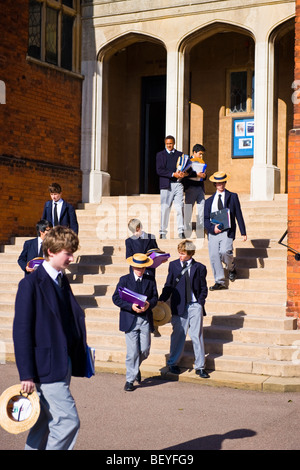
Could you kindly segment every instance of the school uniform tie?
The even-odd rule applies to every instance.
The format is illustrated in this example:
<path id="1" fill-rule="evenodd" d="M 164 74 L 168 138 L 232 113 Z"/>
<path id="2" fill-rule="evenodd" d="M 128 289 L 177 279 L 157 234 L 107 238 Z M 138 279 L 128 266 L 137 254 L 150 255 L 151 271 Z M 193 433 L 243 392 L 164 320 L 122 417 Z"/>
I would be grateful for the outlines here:
<path id="1" fill-rule="evenodd" d="M 57 281 L 60 288 L 62 287 L 62 275 L 63 274 L 59 273 L 56 278 Z"/>
<path id="2" fill-rule="evenodd" d="M 43 257 L 43 247 L 42 249 L 43 244 L 41 242 L 38 256 L 41 257 Z"/>
<path id="3" fill-rule="evenodd" d="M 58 225 L 58 221 L 57 208 L 57 203 L 54 203 L 54 226 L 57 226 Z"/>
<path id="4" fill-rule="evenodd" d="M 136 282 L 136 286 L 137 292 L 141 294 L 142 292 L 142 279 L 137 279 Z"/>
<path id="5" fill-rule="evenodd" d="M 222 210 L 224 207 L 222 202 L 222 198 L 221 194 L 219 194 L 218 199 L 218 210 Z"/>
<path id="6" fill-rule="evenodd" d="M 190 277 L 187 269 L 184 274 L 185 278 L 185 289 L 186 299 L 186 303 L 190 303 L 192 299 L 192 294 L 190 281 Z M 187 262 L 184 262 L 183 264 L 183 268 L 186 268 L 187 266 Z"/>

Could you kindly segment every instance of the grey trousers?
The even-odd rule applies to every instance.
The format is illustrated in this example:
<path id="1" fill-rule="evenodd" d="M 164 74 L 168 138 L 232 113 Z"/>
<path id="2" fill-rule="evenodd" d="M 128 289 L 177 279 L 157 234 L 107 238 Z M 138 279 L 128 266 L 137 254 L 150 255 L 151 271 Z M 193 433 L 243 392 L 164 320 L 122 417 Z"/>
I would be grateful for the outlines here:
<path id="1" fill-rule="evenodd" d="M 234 270 L 233 249 L 233 239 L 229 238 L 226 231 L 215 235 L 209 234 L 208 239 L 209 257 L 214 276 L 215 282 L 224 285 L 225 283 L 225 277 L 223 265 L 222 263 L 224 263 L 229 271 Z"/>
<path id="2" fill-rule="evenodd" d="M 127 351 L 126 358 L 126 381 L 132 383 L 134 382 L 138 373 L 140 365 L 149 355 L 150 352 L 151 338 L 150 326 L 148 321 L 137 315 L 135 320 L 134 325 L 131 330 L 125 333 Z"/>
<path id="3" fill-rule="evenodd" d="M 186 189 L 185 194 L 185 206 L 184 211 L 185 233 L 188 238 L 192 232 L 191 222 L 193 209 L 195 202 L 197 205 L 196 231 L 197 236 L 200 238 L 204 238 L 204 212 L 205 196 L 203 188 L 200 186 L 191 186 Z"/>
<path id="4" fill-rule="evenodd" d="M 71 377 L 71 364 L 69 364 L 69 370 L 66 377 L 63 381 L 47 384 L 36 384 L 37 392 L 40 398 L 41 411 L 38 420 L 29 433 L 25 447 L 25 450 L 72 450 L 75 444 L 79 430 L 80 423 L 75 403 L 69 388 Z"/>
<path id="5" fill-rule="evenodd" d="M 197 370 L 205 367 L 205 353 L 203 333 L 203 308 L 199 303 L 195 302 L 196 303 L 190 303 L 186 305 L 184 316 L 172 315 L 171 324 L 172 322 L 173 330 L 171 335 L 170 354 L 167 363 L 169 366 L 173 365 L 177 365 L 182 355 L 184 348 L 187 331 L 192 341 L 195 359 L 194 364 L 194 368 Z"/>
<path id="6" fill-rule="evenodd" d="M 182 183 L 171 182 L 170 189 L 160 189 L 161 209 L 161 225 L 159 233 L 165 235 L 167 232 L 167 228 L 169 223 L 169 219 L 171 208 L 173 201 L 177 214 L 177 225 L 178 233 L 184 232 L 184 192 Z"/>

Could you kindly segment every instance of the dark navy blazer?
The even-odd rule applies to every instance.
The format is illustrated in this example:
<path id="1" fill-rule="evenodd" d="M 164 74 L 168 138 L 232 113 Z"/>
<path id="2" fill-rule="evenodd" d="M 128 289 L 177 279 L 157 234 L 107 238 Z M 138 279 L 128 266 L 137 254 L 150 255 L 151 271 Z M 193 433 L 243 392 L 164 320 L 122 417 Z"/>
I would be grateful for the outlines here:
<path id="1" fill-rule="evenodd" d="M 156 158 L 156 171 L 159 177 L 159 189 L 170 189 L 170 183 L 174 181 L 176 183 L 177 179 L 172 177 L 172 173 L 176 172 L 176 166 L 177 160 L 182 154 L 182 152 L 175 150 L 173 157 L 168 153 L 166 149 L 157 153 Z M 175 162 L 173 166 L 168 164 L 168 159 L 172 158 Z"/>
<path id="2" fill-rule="evenodd" d="M 24 246 L 23 244 L 23 249 L 18 259 L 18 263 L 21 268 L 25 273 L 25 275 L 31 274 L 30 273 L 26 271 L 26 266 L 29 261 L 39 256 L 38 249 L 38 236 L 37 238 L 25 241 Z"/>
<path id="3" fill-rule="evenodd" d="M 130 271 L 130 273 L 121 277 L 118 283 L 112 298 L 114 304 L 120 308 L 119 327 L 120 331 L 126 332 L 130 330 L 136 317 L 137 313 L 132 310 L 132 304 L 129 302 L 121 299 L 118 291 L 119 287 L 125 287 L 137 293 L 134 273 Z M 150 325 L 151 331 L 154 331 L 152 310 L 158 302 L 158 296 L 156 282 L 154 278 L 146 272 L 145 272 L 142 279 L 142 294 L 147 296 L 147 300 L 150 304 L 145 313 L 140 315 L 146 318 Z"/>
<path id="4" fill-rule="evenodd" d="M 16 363 L 21 381 L 31 379 L 38 383 L 51 383 L 60 381 L 67 376 L 68 368 L 68 360 L 67 339 L 63 329 L 61 318 L 62 314 L 54 283 L 41 264 L 32 274 L 20 280 L 15 303 L 15 315 L 13 325 L 13 334 Z M 86 333 L 84 313 L 73 295 L 66 276 L 64 276 L 64 284 L 68 293 L 76 331 L 77 342 L 71 357 L 72 365 L 72 376 L 85 376 L 86 352 Z"/>
<path id="5" fill-rule="evenodd" d="M 183 268 L 179 259 L 169 262 L 169 269 L 167 279 L 160 297 L 159 300 L 164 302 L 168 300 L 171 295 L 171 305 L 172 315 L 176 315 L 183 316 L 186 306 L 186 302 L 185 275 L 181 276 L 179 281 L 176 285 L 176 280 L 180 275 Z M 207 270 L 205 265 L 192 259 L 192 263 L 189 272 L 191 287 L 197 301 L 203 308 L 203 315 L 206 315 L 204 306 L 208 291 L 206 279 Z"/>
<path id="6" fill-rule="evenodd" d="M 246 229 L 239 200 L 238 195 L 225 189 L 225 208 L 230 208 L 231 228 L 227 230 L 228 237 L 234 239 L 236 234 L 236 220 L 237 220 L 239 227 L 241 235 L 246 235 Z M 205 228 L 209 234 L 215 235 L 214 229 L 216 225 L 210 222 L 210 217 L 211 209 L 213 201 L 215 194 L 214 194 L 205 201 L 204 214 L 204 224 Z"/>
<path id="7" fill-rule="evenodd" d="M 70 204 L 65 201 L 63 201 L 60 217 L 59 224 L 63 226 L 66 226 L 70 228 L 78 235 L 78 223 L 76 213 L 74 207 Z M 46 202 L 43 210 L 42 219 L 46 219 L 54 225 L 52 214 L 52 200 Z"/>
<path id="8" fill-rule="evenodd" d="M 155 248 L 157 249 L 158 248 L 156 240 L 154 235 L 150 234 L 148 234 L 144 232 L 142 237 L 138 237 L 132 236 L 130 237 L 125 240 L 126 254 L 126 258 L 130 257 L 137 253 L 141 253 L 145 254 L 150 250 Z"/>

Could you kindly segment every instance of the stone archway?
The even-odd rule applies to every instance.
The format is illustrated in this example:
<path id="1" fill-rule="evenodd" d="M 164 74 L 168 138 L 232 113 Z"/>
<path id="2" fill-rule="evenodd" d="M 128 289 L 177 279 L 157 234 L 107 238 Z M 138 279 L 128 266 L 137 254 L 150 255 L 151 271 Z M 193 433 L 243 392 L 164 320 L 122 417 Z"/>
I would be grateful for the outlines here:
<path id="1" fill-rule="evenodd" d="M 165 117 L 165 86 L 166 64 L 166 51 L 162 43 L 151 37 L 130 33 L 117 39 L 102 49 L 99 55 L 99 59 L 103 65 L 103 83 L 102 106 L 103 112 L 102 123 L 101 169 L 110 175 L 110 195 L 127 195 L 148 192 L 149 182 L 148 173 L 153 171 L 153 165 L 156 153 L 163 144 Z M 158 176 L 154 171 L 153 180 Z"/>
<path id="2" fill-rule="evenodd" d="M 248 94 L 250 95 L 251 80 L 254 69 L 254 56 L 255 44 L 251 32 L 228 24 L 215 23 L 191 34 L 181 42 L 181 50 L 184 55 L 185 67 L 185 96 L 184 117 L 183 121 L 190 123 L 184 130 L 184 137 L 185 147 L 191 151 L 194 144 L 199 143 L 205 145 L 209 174 L 222 168 L 234 175 L 231 179 L 231 187 L 238 192 L 250 192 L 251 169 L 253 162 L 253 158 L 232 160 L 232 122 L 233 114 L 230 110 L 230 77 L 231 72 L 243 71 L 248 81 Z M 252 118 L 254 113 L 251 97 L 247 96 L 245 104 L 245 111 L 241 113 L 234 113 L 235 117 Z M 206 186 L 207 193 L 213 192 L 214 188 L 209 182 Z M 243 177 L 243 187 L 241 180 L 241 173 Z"/>

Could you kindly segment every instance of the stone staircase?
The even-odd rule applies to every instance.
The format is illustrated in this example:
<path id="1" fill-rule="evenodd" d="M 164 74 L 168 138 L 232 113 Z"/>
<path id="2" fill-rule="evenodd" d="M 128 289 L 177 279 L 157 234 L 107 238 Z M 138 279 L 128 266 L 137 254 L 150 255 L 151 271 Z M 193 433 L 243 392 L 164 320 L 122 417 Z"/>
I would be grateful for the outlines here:
<path id="1" fill-rule="evenodd" d="M 273 202 L 251 202 L 248 195 L 241 195 L 240 198 L 247 229 L 248 241 L 243 243 L 238 231 L 234 245 L 238 278 L 226 291 L 209 292 L 206 303 L 207 315 L 204 319 L 204 333 L 207 358 L 206 367 L 211 371 L 209 380 L 198 379 L 193 370 L 193 354 L 191 341 L 187 335 L 185 351 L 180 364 L 185 372 L 177 376 L 168 373 L 166 366 L 171 330 L 170 324 L 159 327 L 160 337 L 152 336 L 151 354 L 141 367 L 142 376 L 160 375 L 169 379 L 260 390 L 272 390 L 279 391 L 300 390 L 300 331 L 296 329 L 296 319 L 285 317 L 286 291 L 286 248 L 277 243 L 286 229 L 287 211 L 287 195 L 277 195 Z M 88 343 L 96 348 L 96 363 L 98 370 L 125 374 L 125 335 L 118 330 L 118 309 L 113 304 L 111 298 L 120 276 L 128 272 L 128 266 L 125 260 L 125 239 L 128 235 L 127 226 L 129 218 L 136 217 L 142 220 L 145 231 L 158 235 L 160 212 L 159 195 L 142 195 L 126 197 L 103 197 L 101 204 L 82 204 L 77 211 L 80 230 L 80 249 L 74 262 L 67 273 L 74 293 L 85 312 L 88 335 Z M 9 245 L 3 246 L 0 255 L 0 360 L 2 351 L 6 360 L 13 360 L 13 348 L 11 337 L 15 293 L 19 280 L 24 276 L 17 263 L 17 259 L 25 239 L 17 236 Z M 214 283 L 208 256 L 207 239 L 196 239 L 194 231 L 191 237 L 197 246 L 195 258 L 207 266 L 208 287 Z M 178 243 L 175 216 L 172 210 L 169 239 L 158 241 L 159 247 L 171 254 L 171 260 L 177 258 L 177 247 Z M 159 294 L 167 276 L 168 263 L 158 267 L 156 277 Z"/>

